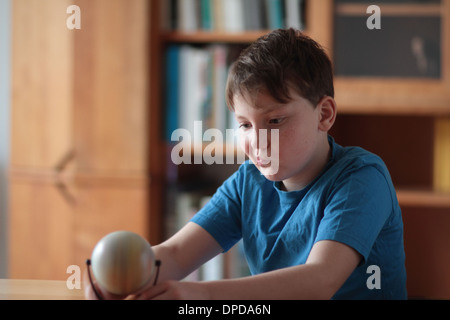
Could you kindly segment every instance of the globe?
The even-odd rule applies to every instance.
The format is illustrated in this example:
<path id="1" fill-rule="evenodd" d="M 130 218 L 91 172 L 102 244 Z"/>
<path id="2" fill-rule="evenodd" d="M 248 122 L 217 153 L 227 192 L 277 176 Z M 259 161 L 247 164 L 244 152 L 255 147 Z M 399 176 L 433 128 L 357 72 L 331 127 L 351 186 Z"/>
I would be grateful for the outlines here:
<path id="1" fill-rule="evenodd" d="M 155 267 L 155 257 L 151 245 L 142 237 L 134 232 L 126 231 L 115 231 L 103 237 L 95 246 L 91 258 L 91 262 L 93 273 L 99 285 L 108 292 L 118 295 L 126 295 L 136 293 L 148 284 L 152 277 Z"/>

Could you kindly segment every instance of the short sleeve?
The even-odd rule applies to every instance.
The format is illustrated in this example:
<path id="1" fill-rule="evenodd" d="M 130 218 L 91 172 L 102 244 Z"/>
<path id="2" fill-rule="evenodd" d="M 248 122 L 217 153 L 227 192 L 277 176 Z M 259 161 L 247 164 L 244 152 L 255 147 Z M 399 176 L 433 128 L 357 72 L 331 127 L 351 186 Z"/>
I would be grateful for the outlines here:
<path id="1" fill-rule="evenodd" d="M 386 222 L 392 214 L 393 210 L 391 191 L 384 175 L 375 166 L 367 166 L 350 173 L 338 181 L 330 194 L 324 211 L 324 215 L 319 227 L 315 242 L 322 240 L 334 240 L 345 244 L 351 247 L 360 253 L 364 259 L 363 264 L 367 261 L 370 252 L 379 234 Z"/>
<path id="2" fill-rule="evenodd" d="M 238 170 L 221 185 L 211 199 L 190 221 L 199 225 L 212 235 L 221 246 L 225 253 L 227 251 L 242 238 L 241 225 L 241 199 L 243 179 L 243 166 Z"/>

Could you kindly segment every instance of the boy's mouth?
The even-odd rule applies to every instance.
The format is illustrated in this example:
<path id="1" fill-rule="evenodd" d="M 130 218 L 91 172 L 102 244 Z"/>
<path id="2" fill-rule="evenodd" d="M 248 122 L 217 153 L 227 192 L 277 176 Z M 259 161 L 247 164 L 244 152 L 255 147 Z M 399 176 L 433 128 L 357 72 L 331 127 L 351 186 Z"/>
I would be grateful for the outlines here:
<path id="1" fill-rule="evenodd" d="M 271 165 L 271 163 L 270 159 L 266 159 L 258 157 L 257 158 L 257 165 L 260 167 L 270 167 Z"/>

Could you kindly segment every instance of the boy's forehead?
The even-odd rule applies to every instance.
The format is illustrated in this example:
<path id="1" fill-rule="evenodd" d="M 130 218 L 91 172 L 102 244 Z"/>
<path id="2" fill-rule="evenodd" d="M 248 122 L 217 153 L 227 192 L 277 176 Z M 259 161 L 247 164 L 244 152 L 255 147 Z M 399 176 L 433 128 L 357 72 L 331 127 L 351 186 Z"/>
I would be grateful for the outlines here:
<path id="1" fill-rule="evenodd" d="M 277 114 L 283 113 L 287 111 L 292 109 L 291 104 L 281 104 L 278 102 L 274 101 L 274 103 L 269 103 L 265 104 L 261 102 L 256 104 L 252 103 L 248 103 L 243 99 L 235 102 L 234 112 L 236 119 L 240 120 L 241 119 L 248 119 L 256 116 L 259 117 L 274 116 Z"/>
<path id="2" fill-rule="evenodd" d="M 245 118 L 253 114 L 264 115 L 269 115 L 284 112 L 292 112 L 299 111 L 305 108 L 315 108 L 315 105 L 305 98 L 295 92 L 291 94 L 290 102 L 284 103 L 275 100 L 269 93 L 260 93 L 256 96 L 251 96 L 235 95 L 234 102 L 234 112 L 236 118 Z"/>
<path id="3" fill-rule="evenodd" d="M 236 94 L 234 98 L 235 106 L 249 107 L 266 112 L 270 112 L 284 107 L 287 105 L 284 103 L 282 103 L 274 99 L 271 95 L 264 91 L 259 91 L 257 92 L 240 94 Z"/>

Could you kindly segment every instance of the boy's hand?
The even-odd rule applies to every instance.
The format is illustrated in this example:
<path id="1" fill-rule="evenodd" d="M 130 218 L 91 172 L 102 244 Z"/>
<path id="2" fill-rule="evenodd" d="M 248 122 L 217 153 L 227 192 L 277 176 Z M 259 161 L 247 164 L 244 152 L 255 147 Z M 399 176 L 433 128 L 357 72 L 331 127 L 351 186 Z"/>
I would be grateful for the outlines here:
<path id="1" fill-rule="evenodd" d="M 141 291 L 140 293 L 128 296 L 118 296 L 102 290 L 94 280 L 94 284 L 96 289 L 104 299 L 109 300 L 129 299 L 144 300 L 202 300 L 209 299 L 209 294 L 201 283 L 191 282 L 167 281 L 154 286 L 150 285 Z M 96 300 L 98 299 L 94 291 L 87 275 L 85 273 L 83 284 L 85 298 L 88 300 Z"/>
<path id="2" fill-rule="evenodd" d="M 140 300 L 205 300 L 210 299 L 210 295 L 204 286 L 200 282 L 172 281 L 168 281 L 160 283 L 154 286 L 149 287 L 134 297 L 135 299 Z"/>
<path id="3" fill-rule="evenodd" d="M 86 271 L 83 278 L 83 283 L 84 293 L 85 299 L 90 300 L 98 300 L 98 299 L 93 289 Z M 126 298 L 126 296 L 123 296 L 115 295 L 104 290 L 103 291 L 94 279 L 94 283 L 95 288 L 103 298 L 103 299 L 110 300 L 118 300 Z"/>

